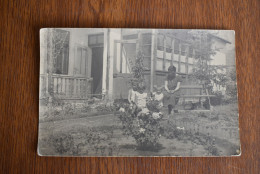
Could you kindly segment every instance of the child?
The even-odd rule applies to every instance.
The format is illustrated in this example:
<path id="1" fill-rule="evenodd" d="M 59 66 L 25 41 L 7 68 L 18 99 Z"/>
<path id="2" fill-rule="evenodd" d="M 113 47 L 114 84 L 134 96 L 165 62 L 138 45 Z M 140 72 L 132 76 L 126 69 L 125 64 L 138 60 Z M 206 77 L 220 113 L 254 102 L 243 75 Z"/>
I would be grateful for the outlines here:
<path id="1" fill-rule="evenodd" d="M 163 98 L 164 96 L 162 92 L 162 87 L 157 87 L 155 84 L 154 89 L 155 92 L 153 92 L 154 98 L 156 100 L 159 102 L 159 108 L 162 108 L 163 106 Z"/>
<path id="2" fill-rule="evenodd" d="M 146 103 L 147 93 L 145 93 L 145 85 L 142 83 L 137 82 L 139 81 L 132 81 L 132 89 L 129 90 L 128 95 L 128 100 L 130 104 L 135 104 L 140 108 L 146 108 Z"/>

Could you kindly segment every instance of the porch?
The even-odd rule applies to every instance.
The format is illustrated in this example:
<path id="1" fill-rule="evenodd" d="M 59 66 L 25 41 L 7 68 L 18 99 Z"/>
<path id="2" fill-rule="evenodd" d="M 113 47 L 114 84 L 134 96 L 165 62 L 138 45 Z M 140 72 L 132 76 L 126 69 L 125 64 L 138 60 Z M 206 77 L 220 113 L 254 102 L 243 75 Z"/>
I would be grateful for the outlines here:
<path id="1" fill-rule="evenodd" d="M 91 78 L 76 76 L 67 75 L 59 74 L 52 74 L 50 78 L 50 80 L 48 80 L 48 74 L 41 74 L 40 77 L 40 99 L 41 99 L 47 96 L 48 92 L 53 92 L 53 96 L 62 99 L 73 99 L 75 100 L 82 99 L 82 100 L 90 98 L 92 95 L 92 89 L 93 79 Z M 48 83 L 52 83 L 49 86 Z"/>

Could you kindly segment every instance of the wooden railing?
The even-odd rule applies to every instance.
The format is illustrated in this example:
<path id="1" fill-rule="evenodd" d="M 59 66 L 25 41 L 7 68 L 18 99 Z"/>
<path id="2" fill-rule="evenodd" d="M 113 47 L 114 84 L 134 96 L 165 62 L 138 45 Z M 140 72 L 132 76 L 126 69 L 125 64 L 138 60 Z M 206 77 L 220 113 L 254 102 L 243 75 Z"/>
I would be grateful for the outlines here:
<path id="1" fill-rule="evenodd" d="M 52 77 L 53 92 L 54 96 L 61 98 L 68 99 L 84 99 L 89 97 L 92 92 L 92 78 L 81 77 L 65 75 L 55 74 L 53 74 Z M 47 92 L 48 88 L 48 85 L 47 74 L 41 74 L 40 77 L 40 98 L 44 97 Z"/>

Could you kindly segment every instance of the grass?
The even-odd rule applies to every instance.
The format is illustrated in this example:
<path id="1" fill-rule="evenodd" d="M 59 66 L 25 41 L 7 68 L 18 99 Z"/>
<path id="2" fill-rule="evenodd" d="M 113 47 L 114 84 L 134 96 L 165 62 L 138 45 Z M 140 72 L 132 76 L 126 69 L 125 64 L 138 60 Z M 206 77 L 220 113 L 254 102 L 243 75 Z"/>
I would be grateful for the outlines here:
<path id="1" fill-rule="evenodd" d="M 190 111 L 178 113 L 171 115 L 162 122 L 165 132 L 160 138 L 160 144 L 161 146 L 158 151 L 138 149 L 134 140 L 132 137 L 127 137 L 123 134 L 120 123 L 116 116 L 112 114 L 101 116 L 94 115 L 90 116 L 88 114 L 78 113 L 73 115 L 74 119 L 66 120 L 62 119 L 48 122 L 40 122 L 39 146 L 40 152 L 44 155 L 52 154 L 53 155 L 70 156 L 74 155 L 79 156 L 197 156 L 232 155 L 236 155 L 239 148 L 239 139 L 222 136 L 222 132 L 217 136 L 213 136 L 204 131 L 212 130 L 210 128 L 217 126 L 220 130 L 227 127 L 238 127 L 238 123 L 237 106 L 232 104 L 229 105 L 221 106 L 215 106 L 211 112 L 203 113 L 194 112 Z M 200 125 L 206 130 L 194 131 L 192 125 Z M 177 126 L 186 128 L 183 130 L 176 129 Z"/>

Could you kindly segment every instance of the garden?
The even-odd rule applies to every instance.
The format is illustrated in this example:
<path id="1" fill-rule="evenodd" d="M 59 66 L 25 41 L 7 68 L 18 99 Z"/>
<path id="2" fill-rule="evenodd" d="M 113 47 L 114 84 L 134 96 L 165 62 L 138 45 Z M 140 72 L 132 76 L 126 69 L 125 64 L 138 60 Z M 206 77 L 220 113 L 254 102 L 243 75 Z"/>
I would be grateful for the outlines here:
<path id="1" fill-rule="evenodd" d="M 78 118 L 58 120 L 54 121 L 41 122 L 39 127 L 41 133 L 39 143 L 42 154 L 53 154 L 65 156 L 77 155 L 78 156 L 200 156 L 237 155 L 240 153 L 239 145 L 238 128 L 237 129 L 238 122 L 235 103 L 223 106 L 216 106 L 214 110 L 206 113 L 202 112 L 182 112 L 171 115 L 165 115 L 161 116 L 156 114 L 150 115 L 145 115 L 141 116 L 140 123 L 136 123 L 137 119 L 125 117 L 129 111 L 124 111 L 121 107 L 121 111 L 117 111 L 113 114 L 89 116 L 86 112 L 78 112 Z M 151 115 L 151 119 L 148 118 Z M 233 108 L 233 110 L 228 109 Z"/>
<path id="2" fill-rule="evenodd" d="M 116 100 L 111 102 L 94 98 L 87 100 L 82 103 L 77 103 L 65 102 L 53 96 L 51 105 L 48 104 L 48 100 L 41 102 L 39 132 L 39 154 L 46 155 L 52 154 L 56 156 L 217 156 L 240 155 L 240 148 L 238 122 L 238 110 L 235 96 L 229 98 L 225 98 L 220 94 L 215 96 L 215 102 L 213 99 L 211 110 L 203 111 L 187 110 L 176 112 L 169 114 L 167 107 L 161 105 L 160 101 L 156 99 L 156 95 L 153 93 L 149 94 L 145 92 L 142 59 L 139 58 L 133 70 L 133 77 L 129 83 L 134 87 L 128 100 Z"/>

